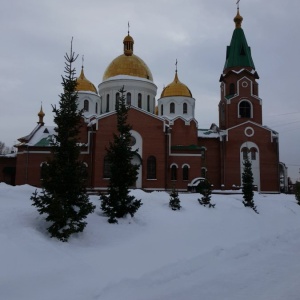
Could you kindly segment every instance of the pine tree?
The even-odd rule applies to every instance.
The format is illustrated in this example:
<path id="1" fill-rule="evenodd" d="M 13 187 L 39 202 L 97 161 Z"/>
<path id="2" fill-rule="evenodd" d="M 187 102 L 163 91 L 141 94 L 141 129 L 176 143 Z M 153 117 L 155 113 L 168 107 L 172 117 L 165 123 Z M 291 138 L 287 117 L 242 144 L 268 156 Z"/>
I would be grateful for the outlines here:
<path id="1" fill-rule="evenodd" d="M 243 163 L 244 169 L 242 176 L 242 181 L 243 185 L 242 189 L 243 195 L 244 200 L 243 201 L 244 206 L 252 208 L 257 214 L 258 212 L 256 206 L 253 199 L 254 195 L 254 187 L 253 182 L 254 182 L 252 170 L 252 166 L 251 161 L 247 158 L 246 158 Z"/>
<path id="2" fill-rule="evenodd" d="M 54 121 L 56 125 L 52 143 L 52 149 L 53 157 L 42 167 L 42 191 L 40 195 L 36 190 L 31 198 L 39 213 L 47 215 L 46 221 L 52 223 L 47 229 L 51 237 L 55 237 L 64 242 L 68 240 L 71 234 L 83 231 L 87 223 L 84 220 L 88 214 L 94 212 L 95 206 L 89 200 L 86 190 L 86 185 L 87 173 L 85 165 L 79 160 L 80 150 L 78 143 L 78 137 L 82 116 L 82 111 L 79 111 L 77 105 L 77 99 L 75 71 L 73 64 L 77 58 L 72 50 L 72 41 L 70 53 L 65 55 L 65 74 L 62 78 L 62 84 L 64 92 L 60 96 L 59 107 L 53 106 L 54 117 Z"/>
<path id="3" fill-rule="evenodd" d="M 181 208 L 179 196 L 177 191 L 174 186 L 171 191 L 170 196 L 169 207 L 173 210 L 180 210 Z"/>
<path id="4" fill-rule="evenodd" d="M 300 182 L 297 181 L 295 184 L 295 197 L 297 201 L 297 204 L 300 205 Z"/>
<path id="5" fill-rule="evenodd" d="M 111 223 L 118 223 L 117 219 L 125 217 L 128 213 L 132 218 L 142 204 L 141 200 L 137 200 L 134 196 L 129 195 L 130 187 L 134 185 L 137 179 L 138 170 L 139 166 L 132 164 L 132 160 L 137 151 L 138 150 L 132 151 L 130 144 L 131 142 L 131 136 L 130 131 L 132 127 L 127 122 L 129 107 L 125 103 L 125 92 L 124 87 L 119 90 L 120 96 L 116 103 L 117 127 L 118 134 L 113 134 L 113 142 L 109 142 L 109 147 L 106 149 L 107 153 L 107 159 L 110 165 L 111 174 L 108 189 L 108 195 L 103 194 L 100 196 L 101 204 L 101 208 L 105 215 L 109 217 L 108 222 Z"/>
<path id="6" fill-rule="evenodd" d="M 210 208 L 214 208 L 215 206 L 215 204 L 211 204 L 211 196 L 212 192 L 211 190 L 211 186 L 210 182 L 206 179 L 205 181 L 199 183 L 198 187 L 197 188 L 198 192 L 202 195 L 202 198 L 200 199 L 198 199 L 199 204 L 205 206 L 205 207 L 207 206 Z"/>

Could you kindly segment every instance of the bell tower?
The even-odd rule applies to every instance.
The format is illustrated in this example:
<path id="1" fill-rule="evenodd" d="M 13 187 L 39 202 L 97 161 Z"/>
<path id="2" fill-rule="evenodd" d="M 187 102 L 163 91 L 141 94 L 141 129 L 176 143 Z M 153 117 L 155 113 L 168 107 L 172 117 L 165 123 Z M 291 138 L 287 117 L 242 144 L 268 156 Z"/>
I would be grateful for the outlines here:
<path id="1" fill-rule="evenodd" d="M 244 32 L 241 26 L 243 19 L 237 8 L 237 14 L 234 19 L 235 27 L 231 41 L 230 46 L 227 46 L 225 65 L 224 66 L 223 72 L 220 77 L 220 89 L 221 95 L 219 105 L 219 125 L 220 129 L 227 129 L 247 121 L 251 121 L 261 125 L 262 123 L 262 101 L 259 97 L 259 93 L 257 80 L 259 79 L 258 73 L 256 72 L 251 53 L 251 49 L 248 45 Z"/>

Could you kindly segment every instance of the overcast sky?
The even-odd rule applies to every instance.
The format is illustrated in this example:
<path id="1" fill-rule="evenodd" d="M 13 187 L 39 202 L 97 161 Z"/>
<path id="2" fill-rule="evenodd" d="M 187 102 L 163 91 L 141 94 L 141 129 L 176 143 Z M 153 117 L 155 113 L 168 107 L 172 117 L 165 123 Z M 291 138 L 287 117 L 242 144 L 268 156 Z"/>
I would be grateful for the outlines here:
<path id="1" fill-rule="evenodd" d="M 212 123 L 218 123 L 218 103 L 220 99 L 219 80 L 225 62 L 226 46 L 229 45 L 234 27 L 233 19 L 236 14 L 236 0 L 88 0 L 53 0 L 49 1 L 33 0 L 2 0 L 1 4 L 0 21 L 1 34 L 0 63 L 1 67 L 0 78 L 1 107 L 0 112 L 0 141 L 11 147 L 19 138 L 30 133 L 38 120 L 37 114 L 42 101 L 46 124 L 53 125 L 53 117 L 51 104 L 57 104 L 62 90 L 61 79 L 64 69 L 64 55 L 69 49 L 72 36 L 74 37 L 73 48 L 80 56 L 76 64 L 78 75 L 82 64 L 81 56 L 84 55 L 85 76 L 97 86 L 101 82 L 104 71 L 110 62 L 123 52 L 123 39 L 127 33 L 127 23 L 130 22 L 130 33 L 134 40 L 134 53 L 144 60 L 152 72 L 155 83 L 158 87 L 158 99 L 164 86 L 173 81 L 176 58 L 178 62 L 178 78 L 189 87 L 196 101 L 196 118 L 200 128 L 209 128 Z M 300 0 L 282 1 L 240 0 L 240 13 L 244 19 L 242 26 L 252 52 L 252 56 L 259 76 L 260 96 L 263 101 L 263 123 L 280 133 L 280 160 L 288 166 L 289 175 L 293 180 L 299 179 L 300 157 L 300 101 L 299 97 L 300 43 Z"/>

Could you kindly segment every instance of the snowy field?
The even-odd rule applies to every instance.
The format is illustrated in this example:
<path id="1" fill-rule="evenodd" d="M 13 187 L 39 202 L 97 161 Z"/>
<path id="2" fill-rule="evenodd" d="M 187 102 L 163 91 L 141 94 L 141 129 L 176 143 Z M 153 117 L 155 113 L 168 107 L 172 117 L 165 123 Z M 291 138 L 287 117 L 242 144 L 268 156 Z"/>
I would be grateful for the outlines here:
<path id="1" fill-rule="evenodd" d="M 0 300 L 7 300 L 151 300 L 300 300 L 300 208 L 297 204 L 293 195 L 265 195 L 255 194 L 255 201 L 260 215 L 242 205 L 242 195 L 212 195 L 212 203 L 216 203 L 216 208 L 209 209 L 199 205 L 196 194 L 180 194 L 182 210 L 173 212 L 168 206 L 169 196 L 166 192 L 145 193 L 139 190 L 131 192 L 138 198 L 142 199 L 143 205 L 134 218 L 123 219 L 117 224 L 109 224 L 106 217 L 101 214 L 100 203 L 97 196 L 92 196 L 91 200 L 97 205 L 96 211 L 87 218 L 88 224 L 84 232 L 72 237 L 67 244 L 48 237 L 44 220 L 31 205 L 30 197 L 35 188 L 28 186 L 13 187 L 0 183 Z"/>

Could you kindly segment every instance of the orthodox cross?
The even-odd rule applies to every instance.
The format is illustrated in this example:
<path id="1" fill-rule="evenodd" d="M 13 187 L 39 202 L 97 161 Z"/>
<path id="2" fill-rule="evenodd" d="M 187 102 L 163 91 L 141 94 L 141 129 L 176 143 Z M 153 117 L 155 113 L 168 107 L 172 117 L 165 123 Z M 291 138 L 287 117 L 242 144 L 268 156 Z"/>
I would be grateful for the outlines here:
<path id="1" fill-rule="evenodd" d="M 175 63 L 176 69 L 176 73 L 177 71 L 177 65 L 178 63 L 177 58 Z"/>
<path id="2" fill-rule="evenodd" d="M 239 4 L 240 0 L 239 0 L 235 3 L 237 4 L 237 8 L 239 11 Z"/>

